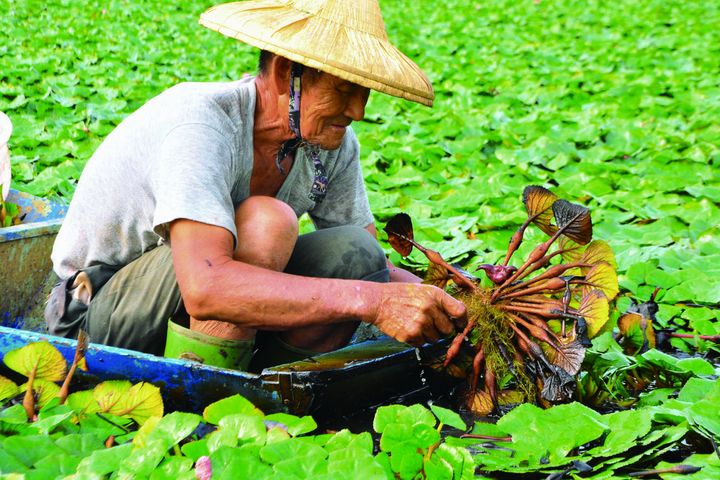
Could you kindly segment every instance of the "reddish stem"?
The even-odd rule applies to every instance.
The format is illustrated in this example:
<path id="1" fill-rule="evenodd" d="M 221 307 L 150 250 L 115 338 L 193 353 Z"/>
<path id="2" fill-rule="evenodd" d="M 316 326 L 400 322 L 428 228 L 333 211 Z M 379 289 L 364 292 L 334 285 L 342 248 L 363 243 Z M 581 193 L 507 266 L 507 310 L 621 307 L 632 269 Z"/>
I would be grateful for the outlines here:
<path id="1" fill-rule="evenodd" d="M 704 340 L 715 342 L 720 342 L 720 335 L 697 335 L 689 334 L 671 333 L 670 336 L 677 338 L 684 338 L 689 339 L 698 338 Z"/>
<path id="2" fill-rule="evenodd" d="M 484 350 L 481 345 L 473 359 L 473 376 L 471 384 L 471 393 L 474 394 L 477 390 L 477 386 L 479 378 L 481 365 L 484 359 Z"/>
<path id="3" fill-rule="evenodd" d="M 512 442 L 512 436 L 502 437 L 498 437 L 486 435 L 474 434 L 468 434 L 464 434 L 459 437 L 462 438 L 466 438 L 479 439 L 491 441 L 506 442 Z"/>

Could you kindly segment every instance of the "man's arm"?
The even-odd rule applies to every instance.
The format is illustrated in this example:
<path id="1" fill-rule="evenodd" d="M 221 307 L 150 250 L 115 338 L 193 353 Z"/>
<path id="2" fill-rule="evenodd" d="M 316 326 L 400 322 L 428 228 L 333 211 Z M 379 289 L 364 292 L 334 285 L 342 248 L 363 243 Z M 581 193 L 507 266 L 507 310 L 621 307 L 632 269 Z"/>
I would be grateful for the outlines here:
<path id="1" fill-rule="evenodd" d="M 353 280 L 302 277 L 273 271 L 233 260 L 233 236 L 224 228 L 183 219 L 171 222 L 170 237 L 174 265 L 181 293 L 188 313 L 194 318 L 228 321 L 248 328 L 278 330 L 358 320 L 374 324 L 383 332 L 401 341 L 417 345 L 454 332 L 453 318 L 464 322 L 465 306 L 434 286 L 400 283 L 386 284 Z"/>
<path id="2" fill-rule="evenodd" d="M 410 272 L 394 265 L 388 258 L 387 261 L 387 266 L 390 273 L 390 281 L 393 282 L 416 283 L 422 283 L 422 279 Z M 371 224 L 364 228 L 372 234 L 374 238 L 377 238 L 377 231 L 374 224 Z"/>

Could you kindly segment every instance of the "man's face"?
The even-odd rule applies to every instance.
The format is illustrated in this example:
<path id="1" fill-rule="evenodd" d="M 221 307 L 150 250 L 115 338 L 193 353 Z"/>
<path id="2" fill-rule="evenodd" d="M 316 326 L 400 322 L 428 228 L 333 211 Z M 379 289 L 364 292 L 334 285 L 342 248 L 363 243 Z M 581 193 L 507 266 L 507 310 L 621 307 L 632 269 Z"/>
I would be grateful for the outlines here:
<path id="1" fill-rule="evenodd" d="M 301 136 L 309 142 L 319 145 L 324 149 L 331 150 L 339 148 L 348 125 L 353 121 L 363 120 L 365 106 L 369 97 L 369 89 L 347 81 L 323 72 L 315 73 L 309 73 L 303 74 L 303 80 L 301 98 Z"/>

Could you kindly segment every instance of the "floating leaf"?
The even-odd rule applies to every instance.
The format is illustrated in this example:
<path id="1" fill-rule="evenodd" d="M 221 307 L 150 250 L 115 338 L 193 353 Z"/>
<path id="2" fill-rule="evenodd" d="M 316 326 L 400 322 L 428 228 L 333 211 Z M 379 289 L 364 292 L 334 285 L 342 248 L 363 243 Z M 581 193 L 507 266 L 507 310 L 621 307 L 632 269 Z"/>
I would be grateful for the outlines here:
<path id="1" fill-rule="evenodd" d="M 557 231 L 557 227 L 552 224 L 553 216 L 553 212 L 551 208 L 553 204 L 559 197 L 543 187 L 534 185 L 525 187 L 523 194 L 523 202 L 529 217 L 536 217 L 531 221 L 546 234 L 551 236 Z"/>
<path id="2" fill-rule="evenodd" d="M 488 416 L 494 409 L 494 404 L 491 395 L 487 392 L 483 390 L 477 390 L 473 392 L 470 392 L 466 400 L 466 407 L 474 414 L 480 416 Z"/>
<path id="3" fill-rule="evenodd" d="M 38 404 L 39 408 L 42 408 L 58 395 L 60 388 L 57 384 L 43 379 L 35 379 L 33 383 L 33 390 L 38 398 Z M 20 386 L 21 391 L 27 389 L 27 383 Z"/>
<path id="4" fill-rule="evenodd" d="M 590 242 L 592 238 L 592 222 L 589 210 L 582 206 L 571 203 L 565 200 L 557 200 L 552 206 L 556 222 L 558 229 L 562 229 L 563 234 L 581 245 L 584 245 Z"/>
<path id="5" fill-rule="evenodd" d="M 116 415 L 129 417 L 141 424 L 150 417 L 163 415 L 163 404 L 159 389 L 151 384 L 144 382 L 133 385 L 126 381 L 107 381 L 96 386 L 93 394 L 99 405 L 100 411 Z"/>
<path id="6" fill-rule="evenodd" d="M 575 338 L 574 330 L 571 330 L 566 338 L 560 337 L 560 341 L 557 345 L 560 349 L 548 348 L 543 348 L 546 355 L 551 362 L 556 365 L 567 371 L 570 375 L 574 375 L 578 373 L 585 357 L 586 348 Z"/>
<path id="7" fill-rule="evenodd" d="M 446 267 L 445 266 L 430 262 L 428 266 L 423 283 L 436 286 L 437 287 L 443 289 L 445 288 L 450 278 L 451 278 Z"/>
<path id="8" fill-rule="evenodd" d="M 77 414 L 84 415 L 91 414 L 99 411 L 100 407 L 94 395 L 94 390 L 83 390 L 85 391 L 74 392 L 67 397 L 65 404 L 75 411 Z"/>
<path id="9" fill-rule="evenodd" d="M 411 241 L 414 237 L 412 223 L 410 216 L 404 213 L 399 213 L 392 218 L 386 225 L 384 229 L 388 236 L 388 241 L 390 244 L 401 256 L 406 257 L 411 253 L 413 246 Z"/>
<path id="10" fill-rule="evenodd" d="M 561 256 L 564 263 L 574 263 L 579 262 L 584 252 L 585 247 L 580 245 L 569 238 L 565 236 L 561 236 L 558 240 L 557 245 L 558 245 L 557 249 L 562 251 Z"/>
<path id="11" fill-rule="evenodd" d="M 617 275 L 614 268 L 609 263 L 601 262 L 589 269 L 585 277 L 585 281 L 590 285 L 583 285 L 583 293 L 584 295 L 595 289 L 600 289 L 609 301 L 615 298 L 619 291 Z"/>
<path id="12" fill-rule="evenodd" d="M 619 317 L 617 325 L 622 336 L 621 343 L 626 353 L 630 354 L 643 353 L 656 346 L 656 340 L 652 320 L 639 313 L 635 312 L 628 312 Z"/>
<path id="13" fill-rule="evenodd" d="M 18 386 L 13 382 L 0 374 L 0 402 L 13 397 L 19 393 Z"/>
<path id="14" fill-rule="evenodd" d="M 588 338 L 592 338 L 596 336 L 609 319 L 609 304 L 607 298 L 600 290 L 592 290 L 585 295 L 578 310 L 580 316 L 584 317 L 587 327 L 587 332 Z"/>
<path id="15" fill-rule="evenodd" d="M 440 422 L 444 424 L 463 431 L 467 429 L 467 425 L 465 423 L 457 413 L 453 411 L 433 404 L 430 408 Z"/>
<path id="16" fill-rule="evenodd" d="M 66 363 L 64 358 L 60 352 L 52 345 L 46 341 L 31 343 L 18 349 L 8 352 L 3 359 L 4 363 L 11 369 L 29 378 L 33 370 L 35 379 L 39 379 L 51 381 L 59 381 L 65 379 L 66 369 Z"/>
<path id="17" fill-rule="evenodd" d="M 617 265 L 613 251 L 607 242 L 600 240 L 594 240 L 587 245 L 579 260 L 582 263 L 594 265 L 603 262 L 608 263 L 613 269 L 617 269 Z"/>
<path id="18" fill-rule="evenodd" d="M 217 425 L 224 416 L 231 414 L 242 414 L 258 416 L 264 416 L 263 412 L 252 404 L 252 402 L 237 394 L 230 397 L 224 398 L 209 405 L 204 409 L 203 416 L 206 422 Z"/>

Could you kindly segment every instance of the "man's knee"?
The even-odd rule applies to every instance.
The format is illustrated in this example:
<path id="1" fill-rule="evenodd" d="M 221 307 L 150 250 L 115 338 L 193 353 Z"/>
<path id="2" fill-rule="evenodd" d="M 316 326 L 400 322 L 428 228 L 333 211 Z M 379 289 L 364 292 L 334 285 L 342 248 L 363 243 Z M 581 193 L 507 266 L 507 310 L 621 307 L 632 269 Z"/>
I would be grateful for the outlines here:
<path id="1" fill-rule="evenodd" d="M 252 196 L 243 201 L 236 210 L 236 224 L 238 239 L 238 243 L 235 253 L 235 259 L 240 261 L 275 270 L 283 270 L 295 246 L 298 233 L 298 222 L 296 214 L 290 206 L 283 202 L 274 198 L 265 196 Z"/>

